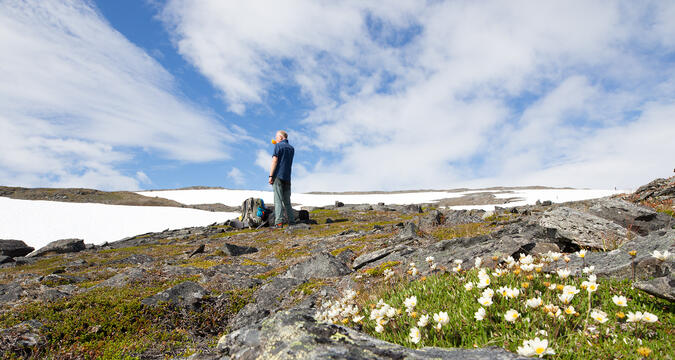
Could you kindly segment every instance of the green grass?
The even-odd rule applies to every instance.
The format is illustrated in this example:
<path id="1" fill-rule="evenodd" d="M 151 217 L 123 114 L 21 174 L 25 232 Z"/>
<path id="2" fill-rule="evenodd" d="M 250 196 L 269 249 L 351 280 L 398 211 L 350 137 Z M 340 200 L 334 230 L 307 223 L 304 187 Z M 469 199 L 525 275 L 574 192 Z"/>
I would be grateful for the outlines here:
<path id="1" fill-rule="evenodd" d="M 474 320 L 474 314 L 481 306 L 477 301 L 483 291 L 476 287 L 467 291 L 464 286 L 467 282 L 477 282 L 477 269 L 458 274 L 443 273 L 419 278 L 401 278 L 390 283 L 382 283 L 379 291 L 368 290 L 369 296 L 364 294 L 356 298 L 361 310 L 359 314 L 365 316 L 361 322 L 362 330 L 383 340 L 414 348 L 426 346 L 469 348 L 491 346 L 499 346 L 513 352 L 527 340 L 536 337 L 549 340 L 549 346 L 557 353 L 550 358 L 563 359 L 614 358 L 631 359 L 640 358 L 636 351 L 641 346 L 650 349 L 654 358 L 673 358 L 672 345 L 675 341 L 673 326 L 675 305 L 632 288 L 629 281 L 613 281 L 598 279 L 600 288 L 590 296 L 590 308 L 605 311 L 609 320 L 603 324 L 587 318 L 589 310 L 589 297 L 587 291 L 581 288 L 582 278 L 562 280 L 553 275 L 549 280 L 540 274 L 509 273 L 500 277 L 491 276 L 491 287 L 495 292 L 492 306 L 486 307 L 487 315 L 483 321 Z M 375 331 L 376 323 L 368 318 L 379 298 L 399 311 L 385 326 L 382 334 Z M 565 315 L 563 305 L 558 297 L 561 291 L 548 289 L 549 283 L 574 285 L 581 290 L 570 303 L 575 308 L 577 315 Z M 654 323 L 628 323 L 616 313 L 621 312 L 627 314 L 632 311 L 649 312 L 658 316 L 658 321 Z M 422 336 L 418 345 L 409 340 L 410 329 L 417 326 L 418 317 L 429 314 L 429 325 L 420 329 Z M 434 330 L 433 314 L 441 311 L 448 312 L 449 322 L 440 331 Z M 520 296 L 509 300 L 496 292 L 501 285 L 520 289 Z M 405 312 L 404 300 L 414 295 L 417 299 L 414 318 Z M 562 318 L 557 318 L 542 310 L 545 304 L 555 304 L 563 310 Z M 518 311 L 522 316 L 514 322 L 507 322 L 503 316 L 509 308 Z M 525 305 L 526 299 L 540 297 L 544 304 L 535 310 Z M 613 295 L 622 295 L 628 298 L 627 307 L 619 307 L 612 302 Z M 346 323 L 346 319 L 335 319 L 335 322 Z"/>
<path id="2" fill-rule="evenodd" d="M 487 223 L 471 223 L 467 224 L 462 224 L 446 227 L 444 226 L 438 227 L 431 232 L 431 235 L 438 240 L 444 240 L 465 237 L 473 237 L 481 235 L 486 235 L 494 231 L 496 229 Z"/>
<path id="3" fill-rule="evenodd" d="M 401 264 L 400 263 L 399 261 L 390 261 L 381 264 L 375 267 L 366 269 L 362 269 L 361 272 L 366 275 L 372 277 L 376 277 L 383 276 L 386 269 L 391 269 Z"/>

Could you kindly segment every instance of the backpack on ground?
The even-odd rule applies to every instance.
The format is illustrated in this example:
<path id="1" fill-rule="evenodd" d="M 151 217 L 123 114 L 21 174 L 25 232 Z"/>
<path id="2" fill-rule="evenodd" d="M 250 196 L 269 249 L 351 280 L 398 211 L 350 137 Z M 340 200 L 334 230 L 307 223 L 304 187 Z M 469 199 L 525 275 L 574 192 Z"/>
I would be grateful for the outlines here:
<path id="1" fill-rule="evenodd" d="M 250 228 L 255 228 L 259 227 L 264 224 L 267 219 L 270 211 L 266 208 L 263 200 L 259 198 L 248 198 L 243 202 L 242 207 L 242 211 L 241 220 L 244 224 Z"/>

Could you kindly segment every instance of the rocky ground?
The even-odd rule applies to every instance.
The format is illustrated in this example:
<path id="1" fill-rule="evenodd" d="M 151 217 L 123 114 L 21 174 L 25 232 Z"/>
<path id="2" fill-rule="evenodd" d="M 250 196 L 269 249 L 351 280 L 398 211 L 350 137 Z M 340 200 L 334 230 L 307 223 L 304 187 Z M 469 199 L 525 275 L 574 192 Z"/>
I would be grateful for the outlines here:
<path id="1" fill-rule="evenodd" d="M 658 261 L 650 255 L 654 250 L 675 252 L 675 178 L 656 180 L 629 195 L 570 203 L 498 208 L 495 212 L 446 210 L 430 204 L 398 206 L 380 205 L 342 205 L 309 209 L 311 221 L 282 229 L 236 230 L 224 224 L 145 234 L 100 246 L 90 246 L 77 239 L 62 240 L 37 251 L 16 240 L 0 240 L 0 352 L 4 357 L 75 358 L 115 357 L 217 359 L 318 358 L 413 358 L 502 359 L 518 357 L 500 348 L 470 349 L 426 348 L 415 350 L 385 342 L 349 328 L 315 322 L 313 315 L 318 305 L 349 288 L 375 295 L 384 267 L 401 271 L 411 262 L 423 265 L 427 256 L 434 256 L 440 267 L 449 267 L 454 259 L 470 261 L 479 256 L 489 265 L 493 255 L 541 254 L 550 251 L 572 252 L 588 248 L 585 265 L 594 265 L 599 276 L 622 279 L 635 277 L 635 286 L 654 296 L 675 301 L 674 260 Z M 569 267 L 579 270 L 583 263 L 574 257 Z M 638 252 L 634 258 L 627 254 L 629 249 Z"/>

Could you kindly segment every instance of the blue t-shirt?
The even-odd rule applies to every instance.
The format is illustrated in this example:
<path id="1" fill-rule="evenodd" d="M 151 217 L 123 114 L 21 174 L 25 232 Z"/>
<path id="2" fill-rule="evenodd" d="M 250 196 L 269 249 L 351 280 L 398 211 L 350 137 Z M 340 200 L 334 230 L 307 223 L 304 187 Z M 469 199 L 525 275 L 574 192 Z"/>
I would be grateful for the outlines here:
<path id="1" fill-rule="evenodd" d="M 273 175 L 273 176 L 285 181 L 291 182 L 291 170 L 294 154 L 294 148 L 289 144 L 287 139 L 285 139 L 275 145 L 273 156 L 277 157 L 277 166 Z"/>

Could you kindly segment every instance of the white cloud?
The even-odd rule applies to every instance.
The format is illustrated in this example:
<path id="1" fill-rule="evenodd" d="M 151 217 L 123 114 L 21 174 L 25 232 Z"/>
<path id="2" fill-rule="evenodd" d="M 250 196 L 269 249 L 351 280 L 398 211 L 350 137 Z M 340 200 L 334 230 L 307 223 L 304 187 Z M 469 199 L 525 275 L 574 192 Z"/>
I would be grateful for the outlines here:
<path id="1" fill-rule="evenodd" d="M 145 173 L 141 171 L 137 171 L 136 173 L 136 177 L 139 181 L 141 183 L 148 185 L 152 184 L 152 182 L 150 178 Z"/>
<path id="2" fill-rule="evenodd" d="M 257 154 L 256 155 L 255 164 L 259 167 L 266 171 L 269 171 L 270 169 L 272 159 L 272 155 L 266 151 L 264 150 L 258 150 Z"/>
<path id="3" fill-rule="evenodd" d="M 244 174 L 238 168 L 234 167 L 228 172 L 227 176 L 237 185 L 243 185 L 247 182 L 246 181 Z"/>
<path id="4" fill-rule="evenodd" d="M 669 152 L 667 142 L 653 142 L 641 149 L 628 145 L 614 151 L 603 150 L 623 135 L 642 140 L 654 132 L 675 138 L 675 124 L 668 120 L 668 107 L 674 100 L 675 74 L 671 55 L 674 50 L 672 21 L 667 21 L 675 6 L 618 1 L 596 3 L 584 1 L 550 2 L 528 1 L 504 2 L 390 2 L 385 5 L 358 1 L 333 2 L 295 1 L 280 3 L 170 0 L 162 15 L 174 34 L 178 50 L 221 90 L 232 111 L 243 113 L 246 107 L 265 102 L 277 84 L 297 86 L 314 106 L 296 131 L 302 143 L 294 143 L 298 150 L 309 144 L 319 160 L 295 180 L 295 187 L 306 190 L 448 187 L 468 181 L 493 185 L 542 181 L 541 185 L 600 186 L 630 186 L 640 179 L 661 176 L 663 168 L 671 168 L 660 161 L 640 162 L 638 177 L 619 167 L 638 160 L 632 154 L 648 150 L 644 155 L 659 159 Z M 385 40 L 396 36 L 410 39 L 401 43 Z M 264 163 L 259 152 L 257 165 L 267 167 L 268 158 Z"/>
<path id="5" fill-rule="evenodd" d="M 172 76 L 158 63 L 112 28 L 88 2 L 79 0 L 59 1 L 21 1 L 7 0 L 0 3 L 0 46 L 3 50 L 0 56 L 0 132 L 3 170 L 0 174 L 0 182 L 12 184 L 17 183 L 30 186 L 82 186 L 106 189 L 135 189 L 145 180 L 118 170 L 119 164 L 130 159 L 135 151 L 142 150 L 157 156 L 187 162 L 227 159 L 225 143 L 233 141 L 229 131 L 212 115 L 181 98 L 175 88 Z"/>

